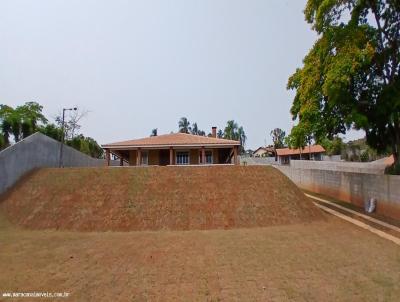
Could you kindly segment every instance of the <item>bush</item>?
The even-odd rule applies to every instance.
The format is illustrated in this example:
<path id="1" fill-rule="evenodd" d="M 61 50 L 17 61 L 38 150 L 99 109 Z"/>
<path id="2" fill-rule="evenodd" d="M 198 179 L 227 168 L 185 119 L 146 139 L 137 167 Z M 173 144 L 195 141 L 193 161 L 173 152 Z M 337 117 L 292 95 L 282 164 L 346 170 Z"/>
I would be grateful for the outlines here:
<path id="1" fill-rule="evenodd" d="M 361 163 L 362 162 L 368 162 L 370 157 L 369 158 L 369 154 L 368 150 L 363 150 L 360 156 Z"/>

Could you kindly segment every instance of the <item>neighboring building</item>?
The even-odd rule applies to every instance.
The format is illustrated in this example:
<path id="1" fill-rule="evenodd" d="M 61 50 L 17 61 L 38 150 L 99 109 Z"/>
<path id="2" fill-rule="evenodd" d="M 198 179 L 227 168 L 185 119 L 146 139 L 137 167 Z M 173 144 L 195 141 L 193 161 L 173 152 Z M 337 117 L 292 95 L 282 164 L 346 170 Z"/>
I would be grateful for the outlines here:
<path id="1" fill-rule="evenodd" d="M 107 165 L 109 165 L 112 154 L 119 158 L 121 165 L 127 163 L 132 166 L 147 165 L 159 165 L 163 166 L 170 165 L 188 165 L 211 164 L 239 164 L 238 153 L 240 142 L 238 141 L 216 138 L 216 127 L 212 127 L 212 137 L 203 136 L 181 133 L 177 133 L 148 137 L 140 139 L 119 142 L 102 145 L 106 153 L 106 159 Z"/>
<path id="2" fill-rule="evenodd" d="M 322 160 L 322 156 L 325 152 L 325 150 L 322 146 L 318 145 L 314 145 L 310 146 L 306 146 L 306 147 L 301 149 L 301 153 L 299 149 L 292 149 L 288 148 L 276 149 L 277 154 L 278 158 L 278 162 L 281 164 L 289 164 L 291 159 L 292 160 Z"/>
<path id="3" fill-rule="evenodd" d="M 256 150 L 253 153 L 253 157 L 274 157 L 275 155 L 275 149 L 273 147 L 269 146 L 267 147 L 260 147 Z"/>

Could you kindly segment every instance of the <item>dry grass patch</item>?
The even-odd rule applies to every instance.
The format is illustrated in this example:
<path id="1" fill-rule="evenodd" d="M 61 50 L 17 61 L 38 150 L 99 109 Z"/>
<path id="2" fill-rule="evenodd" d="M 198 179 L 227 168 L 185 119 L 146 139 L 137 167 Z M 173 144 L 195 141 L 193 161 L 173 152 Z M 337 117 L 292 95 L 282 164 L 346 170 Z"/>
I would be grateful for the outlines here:
<path id="1" fill-rule="evenodd" d="M 0 291 L 28 291 L 71 292 L 71 297 L 62 301 L 365 301 L 397 301 L 400 294 L 400 251 L 399 247 L 370 233 L 334 218 L 330 218 L 326 221 L 275 227 L 244 229 L 196 231 L 93 232 L 89 233 L 54 231 L 33 231 L 17 229 L 2 221 L 0 232 Z"/>

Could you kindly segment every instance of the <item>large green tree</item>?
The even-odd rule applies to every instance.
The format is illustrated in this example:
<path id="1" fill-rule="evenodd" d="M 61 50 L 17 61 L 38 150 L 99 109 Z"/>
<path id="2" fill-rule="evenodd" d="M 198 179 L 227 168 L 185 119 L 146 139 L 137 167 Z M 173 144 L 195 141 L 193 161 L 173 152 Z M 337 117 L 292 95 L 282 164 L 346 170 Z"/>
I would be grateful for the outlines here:
<path id="1" fill-rule="evenodd" d="M 288 82 L 288 88 L 296 91 L 291 110 L 294 120 L 298 120 L 299 129 L 292 129 L 301 135 L 312 137 L 318 142 L 326 138 L 331 139 L 337 134 L 344 133 L 352 127 L 365 130 L 368 144 L 380 151 L 384 151 L 390 146 L 397 164 L 399 162 L 400 138 L 400 0 L 308 0 L 305 10 L 306 20 L 318 34 L 318 39 L 304 60 L 304 65 L 291 76 Z"/>
<path id="2" fill-rule="evenodd" d="M 16 107 L 15 109 L 9 106 L 0 103 L 0 149 L 3 149 L 11 144 L 10 137 L 11 135 L 16 142 L 38 131 L 61 142 L 62 135 L 61 122 L 61 117 L 56 117 L 56 124 L 48 123 L 47 118 L 42 114 L 43 107 L 39 104 L 35 102 L 27 102 L 24 104 Z M 65 122 L 66 126 L 64 130 L 66 139 L 65 143 L 82 152 L 94 157 L 99 158 L 103 156 L 103 150 L 94 139 L 81 135 L 75 136 L 74 133 L 79 130 L 80 126 L 78 122 L 87 112 L 81 112 L 73 116 Z"/>
<path id="3" fill-rule="evenodd" d="M 32 134 L 38 130 L 39 124 L 46 124 L 47 120 L 42 113 L 43 107 L 35 102 L 26 102 L 25 104 L 17 107 L 15 109 L 11 107 L 4 104 L 0 105 L 0 123 L 3 139 L 6 145 L 10 144 L 9 138 L 11 135 L 14 137 L 14 141 L 17 142 L 21 139 L 26 137 Z"/>

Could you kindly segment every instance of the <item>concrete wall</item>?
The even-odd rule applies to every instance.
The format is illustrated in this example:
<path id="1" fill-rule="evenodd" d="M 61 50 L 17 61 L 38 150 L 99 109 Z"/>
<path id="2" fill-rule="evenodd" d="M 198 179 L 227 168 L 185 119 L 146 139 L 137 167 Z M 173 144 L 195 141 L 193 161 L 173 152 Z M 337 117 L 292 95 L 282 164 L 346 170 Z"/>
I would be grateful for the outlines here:
<path id="1" fill-rule="evenodd" d="M 48 167 L 58 167 L 59 161 L 60 142 L 57 141 L 40 133 L 36 133 L 23 140 L 7 148 L 0 152 L 0 194 L 4 192 L 16 182 L 21 176 L 35 168 Z M 64 146 L 63 157 L 64 167 L 102 166 L 105 164 L 104 160 L 99 159 L 95 159 L 80 152 L 68 146 Z"/>
<path id="2" fill-rule="evenodd" d="M 321 160 L 324 161 L 341 161 L 341 155 L 322 155 Z"/>
<path id="3" fill-rule="evenodd" d="M 396 219 L 400 219 L 400 176 L 347 172 L 312 169 L 300 169 L 287 166 L 275 166 L 287 176 L 297 185 L 301 188 L 317 193 L 323 194 L 334 198 L 352 203 L 358 206 L 363 206 L 366 199 L 373 198 L 377 198 L 377 213 Z"/>
<path id="4" fill-rule="evenodd" d="M 241 164 L 254 165 L 275 165 L 279 164 L 275 159 L 274 157 L 254 157 L 244 156 L 240 156 L 240 162 Z"/>
<path id="5" fill-rule="evenodd" d="M 383 175 L 386 165 L 384 162 L 373 162 L 367 163 L 355 162 L 333 161 L 320 161 L 298 160 L 291 160 L 290 167 L 300 169 L 308 169 L 325 170 L 332 171 L 351 172 L 358 173 L 379 174 Z"/>

